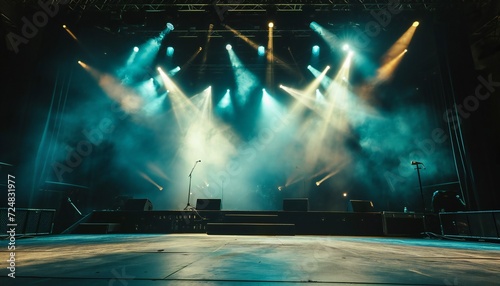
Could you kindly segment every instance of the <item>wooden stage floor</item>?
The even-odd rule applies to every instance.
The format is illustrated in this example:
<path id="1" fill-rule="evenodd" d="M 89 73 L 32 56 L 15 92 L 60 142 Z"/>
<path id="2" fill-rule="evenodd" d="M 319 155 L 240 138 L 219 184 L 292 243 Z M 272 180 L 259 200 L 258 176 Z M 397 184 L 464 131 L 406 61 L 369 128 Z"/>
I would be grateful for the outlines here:
<path id="1" fill-rule="evenodd" d="M 286 236 L 178 234 L 59 234 L 52 235 L 16 238 L 16 252 L 15 279 L 8 277 L 7 260 L 9 256 L 6 239 L 1 250 L 0 285 L 105 285 L 109 286 L 160 285 L 403 285 L 500 285 L 500 243 L 452 240 L 435 237 L 430 238 L 330 236 L 304 235 Z"/>

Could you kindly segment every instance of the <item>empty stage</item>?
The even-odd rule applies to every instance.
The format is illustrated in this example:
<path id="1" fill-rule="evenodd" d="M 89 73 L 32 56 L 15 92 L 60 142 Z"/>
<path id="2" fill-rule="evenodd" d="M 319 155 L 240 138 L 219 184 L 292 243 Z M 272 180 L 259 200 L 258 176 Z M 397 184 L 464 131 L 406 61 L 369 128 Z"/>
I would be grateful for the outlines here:
<path id="1" fill-rule="evenodd" d="M 499 285 L 500 244 L 493 243 L 421 238 L 366 237 L 297 235 L 293 236 L 250 236 L 195 234 L 118 234 L 94 235 L 66 234 L 19 238 L 16 241 L 16 279 L 8 278 L 5 258 L 0 271 L 0 285 L 175 285 L 302 285 L 306 284 L 337 285 Z M 8 257 L 6 246 L 2 251 L 2 257 Z"/>

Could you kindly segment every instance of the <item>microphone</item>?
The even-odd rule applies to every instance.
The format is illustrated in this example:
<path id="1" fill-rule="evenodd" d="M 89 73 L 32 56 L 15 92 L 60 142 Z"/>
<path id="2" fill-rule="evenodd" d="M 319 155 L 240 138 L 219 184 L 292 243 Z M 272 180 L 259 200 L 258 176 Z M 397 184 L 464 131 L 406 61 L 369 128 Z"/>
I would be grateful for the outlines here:
<path id="1" fill-rule="evenodd" d="M 423 163 L 416 161 L 411 161 L 411 165 L 414 165 L 423 164 Z"/>
<path id="2" fill-rule="evenodd" d="M 196 162 L 195 160 L 195 163 L 191 171 L 188 176 L 189 177 L 191 178 L 191 176 L 197 164 L 197 163 L 201 162 L 201 160 L 197 160 Z"/>

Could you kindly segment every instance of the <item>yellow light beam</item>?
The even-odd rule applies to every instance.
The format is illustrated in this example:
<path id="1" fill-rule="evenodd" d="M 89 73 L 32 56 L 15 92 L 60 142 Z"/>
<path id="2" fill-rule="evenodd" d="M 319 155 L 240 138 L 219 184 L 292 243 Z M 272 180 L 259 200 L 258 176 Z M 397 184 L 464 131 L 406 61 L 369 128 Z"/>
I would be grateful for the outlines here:
<path id="1" fill-rule="evenodd" d="M 209 86 L 201 92 L 191 97 L 190 99 L 197 108 L 201 111 L 201 116 L 207 121 L 204 123 L 211 124 L 212 122 L 212 88 Z"/>
<path id="2" fill-rule="evenodd" d="M 295 74 L 302 79 L 303 75 L 298 71 L 296 67 L 295 68 L 286 63 L 286 62 L 279 57 L 273 53 L 272 52 L 272 57 L 270 54 L 273 50 L 269 51 L 269 46 L 266 51 L 266 58 L 268 62 L 271 57 L 274 62 L 278 63 L 286 69 L 292 73 Z M 256 50 L 258 50 L 259 45 L 240 32 L 234 29 L 228 25 L 224 25 L 224 27 L 232 32 L 237 36 L 242 39 L 252 47 Z M 269 36 L 269 31 L 268 34 Z"/>
<path id="3" fill-rule="evenodd" d="M 304 89 L 304 93 L 307 94 L 312 94 L 319 86 L 324 78 L 326 74 L 330 68 L 330 66 L 326 66 L 326 67 L 310 84 Z"/>
<path id="4" fill-rule="evenodd" d="M 180 72 L 185 71 L 187 67 L 191 65 L 191 64 L 194 60 L 200 53 L 203 49 L 202 47 L 199 47 L 187 61 L 181 67 Z"/>
<path id="5" fill-rule="evenodd" d="M 155 164 L 151 163 L 148 163 L 147 166 L 149 170 L 153 172 L 160 177 L 168 181 L 172 181 L 165 173 L 160 167 Z"/>
<path id="6" fill-rule="evenodd" d="M 290 95 L 295 99 L 297 100 L 297 104 L 291 109 L 296 113 L 300 112 L 302 109 L 298 107 L 300 106 L 304 106 L 311 110 L 316 110 L 315 101 L 315 97 L 312 96 L 312 95 L 293 88 L 280 85 L 281 90 L 282 89 Z"/>
<path id="7" fill-rule="evenodd" d="M 224 27 L 229 30 L 238 37 L 240 38 L 248 44 L 253 48 L 256 50 L 258 49 L 258 45 L 240 32 L 227 25 L 224 26 Z"/>
<path id="8" fill-rule="evenodd" d="M 65 25 L 62 26 L 65 30 L 74 40 L 78 41 L 77 37 L 73 34 L 71 30 Z"/>
<path id="9" fill-rule="evenodd" d="M 161 191 L 163 190 L 163 187 L 162 187 L 158 184 L 146 174 L 140 171 L 137 172 L 140 174 L 141 178 L 142 177 L 149 182 L 155 186 Z"/>
<path id="10" fill-rule="evenodd" d="M 378 83 L 389 80 L 392 76 L 399 65 L 402 59 L 404 54 L 406 54 L 407 50 L 405 49 L 398 55 L 387 62 L 377 70 L 376 83 Z"/>
<path id="11" fill-rule="evenodd" d="M 328 77 L 323 76 L 323 77 L 320 84 L 323 88 L 327 88 L 330 84 L 331 83 L 331 79 Z M 308 66 L 308 70 L 316 77 L 320 76 L 320 75 L 322 72 L 318 70 L 311 66 Z"/>
<path id="12" fill-rule="evenodd" d="M 182 132 L 186 131 L 190 124 L 192 119 L 199 117 L 200 111 L 187 96 L 164 71 L 160 68 L 157 69 L 163 81 L 168 92 L 168 96 L 172 105 L 172 109 L 174 113 L 177 123 Z"/>
<path id="13" fill-rule="evenodd" d="M 271 22 L 268 28 L 268 35 L 267 52 L 267 56 L 266 77 L 266 82 L 268 87 L 274 87 L 274 64 L 273 35 L 273 29 L 274 25 L 270 25 L 272 24 Z"/>
<path id="14" fill-rule="evenodd" d="M 337 169 L 337 170 L 331 172 L 324 176 L 323 178 L 316 182 L 317 187 L 318 186 L 322 184 L 323 182 L 332 177 L 341 171 L 339 170 L 341 169 Z"/>
<path id="15" fill-rule="evenodd" d="M 384 55 L 382 58 L 382 62 L 381 64 L 382 66 L 391 61 L 396 57 L 397 57 L 406 49 L 407 49 L 411 41 L 418 26 L 417 22 L 414 22 L 405 32 L 389 49 Z"/>
<path id="16" fill-rule="evenodd" d="M 204 65 L 206 63 L 208 55 L 208 51 L 210 43 L 211 35 L 212 34 L 214 25 L 213 24 L 209 24 L 209 29 L 208 27 L 207 35 L 203 51 L 202 65 Z"/>
<path id="17" fill-rule="evenodd" d="M 93 68 L 86 64 L 81 61 L 77 62 L 96 79 L 99 85 L 109 97 L 118 102 L 123 110 L 128 113 L 132 113 L 136 112 L 142 108 L 144 104 L 142 98 L 133 91 L 129 89 L 124 86 L 114 77 L 108 74 L 102 73 Z"/>

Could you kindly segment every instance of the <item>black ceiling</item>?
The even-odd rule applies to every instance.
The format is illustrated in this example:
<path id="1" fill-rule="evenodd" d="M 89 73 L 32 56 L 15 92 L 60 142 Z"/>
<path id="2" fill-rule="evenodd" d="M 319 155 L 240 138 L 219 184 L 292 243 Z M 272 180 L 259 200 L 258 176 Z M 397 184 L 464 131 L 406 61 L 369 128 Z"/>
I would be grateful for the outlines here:
<path id="1" fill-rule="evenodd" d="M 468 1 L 460 0 L 353 0 L 318 0 L 314 1 L 308 0 L 275 0 L 271 1 L 261 0 L 246 1 L 238 0 L 68 0 L 54 1 L 66 4 L 71 9 L 75 10 L 79 9 L 82 10 L 95 9 L 103 11 L 112 10 L 142 9 L 150 11 L 160 11 L 174 7 L 177 11 L 190 12 L 203 11 L 212 6 L 216 6 L 220 9 L 232 12 L 247 12 L 266 11 L 269 9 L 274 9 L 279 12 L 302 11 L 311 7 L 315 10 L 333 11 L 334 10 L 344 11 L 357 10 L 379 10 L 391 6 L 401 10 L 430 10 L 449 9 L 466 6 L 469 7 L 483 7 L 489 4 L 493 0 L 472 0 Z M 38 5 L 38 0 L 23 0 L 22 2 L 27 5 Z M 10 1 L 20 2 L 22 1 L 11 0 Z"/>
<path id="2" fill-rule="evenodd" d="M 357 16 L 373 21 L 373 14 L 382 11 L 397 11 L 397 13 L 412 13 L 433 14 L 442 17 L 459 16 L 453 20 L 467 22 L 467 32 L 473 53 L 485 59 L 484 54 L 497 55 L 500 47 L 500 1 L 492 0 L 316 0 L 275 0 L 271 1 L 259 0 L 250 1 L 234 0 L 51 0 L 47 1 L 31 0 L 2 0 L 0 6 L 3 32 L 19 31 L 23 23 L 20 19 L 41 10 L 41 3 L 56 3 L 60 12 L 64 10 L 65 17 L 73 22 L 84 21 L 114 33 L 118 31 L 125 33 L 143 34 L 148 36 L 157 34 L 159 29 L 169 20 L 176 26 L 175 33 L 179 36 L 191 37 L 207 31 L 209 24 L 215 24 L 213 34 L 228 32 L 223 26 L 228 24 L 244 34 L 265 30 L 266 21 L 273 17 L 280 19 L 275 29 L 277 36 L 281 31 L 293 32 L 295 36 L 309 35 L 311 31 L 306 23 L 326 19 L 322 23 L 328 23 L 330 29 L 342 29 L 344 25 L 357 25 Z M 135 18 L 134 13 L 142 13 L 148 16 Z M 142 24 L 141 19 L 147 19 L 148 23 Z M 483 65 L 492 60 L 490 55 Z"/>

